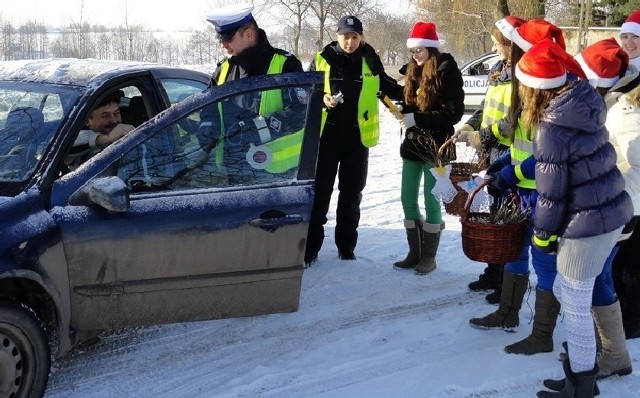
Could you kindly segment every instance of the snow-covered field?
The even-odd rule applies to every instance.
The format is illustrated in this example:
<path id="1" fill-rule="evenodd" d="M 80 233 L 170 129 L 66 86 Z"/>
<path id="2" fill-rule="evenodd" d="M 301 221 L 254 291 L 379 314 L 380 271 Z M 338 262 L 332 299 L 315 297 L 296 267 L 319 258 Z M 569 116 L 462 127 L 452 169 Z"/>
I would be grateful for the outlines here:
<path id="1" fill-rule="evenodd" d="M 468 292 L 467 286 L 483 269 L 483 265 L 467 259 L 462 252 L 458 217 L 445 215 L 446 224 L 437 258 L 438 268 L 428 276 L 416 276 L 412 272 L 393 270 L 392 263 L 405 255 L 407 250 L 400 199 L 399 126 L 386 110 L 382 115 L 383 136 L 379 145 L 371 150 L 368 184 L 364 194 L 357 261 L 340 261 L 333 240 L 334 201 L 332 206 L 325 244 L 318 262 L 304 272 L 300 309 L 293 313 L 122 330 L 103 334 L 100 342 L 77 351 L 54 365 L 46 395 L 51 398 L 90 397 L 270 397 L 279 398 L 310 397 L 340 398 L 347 397 L 493 397 L 532 397 L 541 388 L 543 378 L 563 376 L 558 356 L 565 333 L 565 325 L 560 317 L 555 333 L 555 352 L 528 357 L 504 354 L 503 347 L 527 336 L 531 329 L 534 290 L 527 294 L 520 314 L 521 326 L 517 333 L 477 330 L 468 326 L 468 319 L 493 312 L 497 307 L 486 304 L 484 294 Z M 634 397 L 640 385 L 640 339 L 627 341 L 633 359 L 633 375 L 600 381 L 601 397 Z"/>

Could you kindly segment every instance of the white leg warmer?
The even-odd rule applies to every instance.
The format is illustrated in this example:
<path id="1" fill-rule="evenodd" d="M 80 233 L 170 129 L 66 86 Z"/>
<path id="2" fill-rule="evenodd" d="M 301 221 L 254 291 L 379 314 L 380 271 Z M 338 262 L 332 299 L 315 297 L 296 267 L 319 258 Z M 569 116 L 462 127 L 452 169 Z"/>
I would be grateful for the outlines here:
<path id="1" fill-rule="evenodd" d="M 562 303 L 562 295 L 563 281 L 564 277 L 559 273 L 557 273 L 552 288 L 554 295 L 558 301 L 558 302 Z"/>
<path id="2" fill-rule="evenodd" d="M 566 322 L 568 347 L 571 370 L 575 373 L 590 371 L 594 369 L 596 358 L 596 343 L 593 319 L 591 313 L 592 294 L 595 278 L 591 278 L 580 280 L 564 277 L 559 280 L 562 300 L 561 303 L 563 309 Z"/>

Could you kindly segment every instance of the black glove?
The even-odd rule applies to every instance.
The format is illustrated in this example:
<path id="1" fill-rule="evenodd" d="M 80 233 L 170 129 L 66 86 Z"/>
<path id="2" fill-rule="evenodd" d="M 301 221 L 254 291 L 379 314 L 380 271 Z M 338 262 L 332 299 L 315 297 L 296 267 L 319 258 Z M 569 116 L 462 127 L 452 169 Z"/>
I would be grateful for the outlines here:
<path id="1" fill-rule="evenodd" d="M 487 187 L 487 192 L 495 198 L 503 197 L 512 187 L 509 185 L 500 172 L 496 172 L 496 173 L 489 175 L 491 182 Z"/>
<path id="2" fill-rule="evenodd" d="M 490 164 L 486 171 L 486 175 L 492 175 L 500 172 L 505 165 L 499 161 L 494 161 L 494 162 Z"/>

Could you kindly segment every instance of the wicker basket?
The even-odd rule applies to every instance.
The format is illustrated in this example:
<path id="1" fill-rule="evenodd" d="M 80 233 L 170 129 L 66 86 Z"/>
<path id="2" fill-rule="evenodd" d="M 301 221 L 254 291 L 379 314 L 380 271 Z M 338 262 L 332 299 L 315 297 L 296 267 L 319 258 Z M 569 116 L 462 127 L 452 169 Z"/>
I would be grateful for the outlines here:
<path id="1" fill-rule="evenodd" d="M 450 174 L 450 178 L 457 192 L 456 196 L 454 197 L 452 201 L 448 203 L 444 203 L 445 210 L 447 214 L 459 216 L 462 215 L 466 201 L 468 197 L 468 193 L 457 185 L 460 182 L 468 181 L 472 178 L 472 174 L 481 171 L 483 166 L 479 163 L 453 162 L 449 164 L 452 166 Z"/>
<path id="2" fill-rule="evenodd" d="M 526 221 L 516 223 L 494 224 L 487 222 L 478 222 L 478 220 L 489 215 L 486 213 L 470 213 L 470 207 L 476 193 L 490 182 L 487 180 L 472 192 L 465 206 L 461 218 L 462 230 L 461 234 L 463 251 L 468 258 L 475 261 L 486 263 L 505 263 L 514 261 L 519 258 L 522 251 L 527 226 Z"/>

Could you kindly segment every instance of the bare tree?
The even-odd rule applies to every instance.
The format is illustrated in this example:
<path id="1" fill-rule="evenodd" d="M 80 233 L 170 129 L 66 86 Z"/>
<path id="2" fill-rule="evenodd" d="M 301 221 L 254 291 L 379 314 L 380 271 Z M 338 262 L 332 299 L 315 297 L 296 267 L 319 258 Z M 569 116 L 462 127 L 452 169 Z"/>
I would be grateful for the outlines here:
<path id="1" fill-rule="evenodd" d="M 11 60 L 13 41 L 14 33 L 14 29 L 10 21 L 6 21 L 2 20 L 1 27 L 0 50 L 4 60 Z"/>
<path id="2" fill-rule="evenodd" d="M 305 20 L 305 18 L 311 5 L 311 0 L 278 0 L 278 3 L 284 7 L 285 11 L 284 15 L 279 15 L 285 18 L 285 24 L 293 30 L 293 55 L 300 56 L 300 41 Z"/>
<path id="3" fill-rule="evenodd" d="M 313 12 L 317 18 L 318 26 L 318 37 L 316 42 L 316 46 L 317 50 L 320 50 L 324 44 L 324 35 L 327 22 L 330 15 L 336 15 L 335 9 L 336 6 L 340 5 L 340 0 L 317 0 L 310 3 L 310 7 Z"/>

